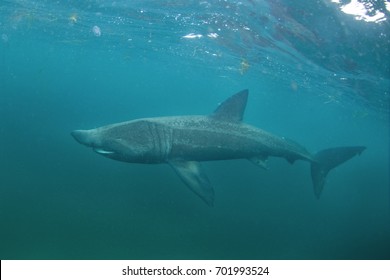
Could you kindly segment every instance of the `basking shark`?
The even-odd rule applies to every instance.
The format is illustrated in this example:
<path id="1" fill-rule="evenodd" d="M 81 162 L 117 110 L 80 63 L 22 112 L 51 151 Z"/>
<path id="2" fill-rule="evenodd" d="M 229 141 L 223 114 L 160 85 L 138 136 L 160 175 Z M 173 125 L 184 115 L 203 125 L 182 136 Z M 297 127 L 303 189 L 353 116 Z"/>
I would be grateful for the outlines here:
<path id="1" fill-rule="evenodd" d="M 324 187 L 326 176 L 330 170 L 362 152 L 367 147 L 361 146 L 338 147 L 323 150 L 315 154 L 311 154 L 302 146 L 293 141 L 275 135 L 242 122 L 248 96 L 248 90 L 243 90 L 232 96 L 219 105 L 211 115 L 177 116 L 136 119 L 125 122 L 117 123 L 88 130 L 75 130 L 70 134 L 80 143 L 91 148 L 99 154 L 112 159 L 125 162 L 151 164 L 168 163 L 191 190 L 210 206 L 214 204 L 214 190 L 208 178 L 202 170 L 200 162 L 205 161 L 239 159 L 244 158 L 261 167 L 266 168 L 267 157 L 283 157 L 291 164 L 298 160 L 308 161 L 311 165 L 311 175 L 315 194 L 318 199 Z"/>

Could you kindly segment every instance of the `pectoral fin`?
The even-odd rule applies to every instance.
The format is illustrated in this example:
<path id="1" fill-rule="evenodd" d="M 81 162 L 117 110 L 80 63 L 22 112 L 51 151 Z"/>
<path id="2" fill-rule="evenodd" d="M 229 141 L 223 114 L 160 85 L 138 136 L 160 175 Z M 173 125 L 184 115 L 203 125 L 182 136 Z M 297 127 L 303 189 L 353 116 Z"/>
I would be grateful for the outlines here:
<path id="1" fill-rule="evenodd" d="M 193 161 L 169 161 L 169 163 L 186 185 L 208 205 L 213 207 L 214 201 L 214 191 L 206 175 L 202 172 L 201 167 L 199 162 Z"/>

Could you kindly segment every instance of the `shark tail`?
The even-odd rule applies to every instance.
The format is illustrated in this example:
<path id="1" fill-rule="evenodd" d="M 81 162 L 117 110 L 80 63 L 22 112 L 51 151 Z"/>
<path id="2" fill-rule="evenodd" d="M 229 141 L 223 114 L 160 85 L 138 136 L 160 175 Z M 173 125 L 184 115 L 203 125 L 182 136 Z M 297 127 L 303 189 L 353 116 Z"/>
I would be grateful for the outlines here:
<path id="1" fill-rule="evenodd" d="M 326 179 L 326 177 L 330 170 L 340 165 L 346 161 L 350 159 L 356 155 L 359 155 L 367 148 L 363 146 L 353 146 L 351 147 L 339 147 L 322 150 L 315 154 L 312 160 L 311 167 L 311 173 L 314 190 L 316 197 L 319 198 L 323 189 Z"/>

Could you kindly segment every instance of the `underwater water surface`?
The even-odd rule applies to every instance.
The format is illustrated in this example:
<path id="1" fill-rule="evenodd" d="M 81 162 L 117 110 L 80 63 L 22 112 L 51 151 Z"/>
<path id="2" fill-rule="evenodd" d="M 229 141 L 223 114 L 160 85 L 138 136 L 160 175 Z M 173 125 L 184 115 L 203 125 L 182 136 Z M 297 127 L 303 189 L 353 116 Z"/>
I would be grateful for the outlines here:
<path id="1" fill-rule="evenodd" d="M 290 1 L 286 0 L 270 1 L 38 1 L 0 1 L 0 259 L 390 259 L 389 118 L 390 73 L 389 68 L 389 1 Z M 331 172 L 320 199 L 315 198 L 310 177 L 310 165 L 299 160 L 292 165 L 280 158 L 269 158 L 267 171 L 245 160 L 203 162 L 203 166 L 216 192 L 215 207 L 209 207 L 190 191 L 168 165 L 129 164 L 107 159 L 78 144 L 69 133 L 76 129 L 88 129 L 137 118 L 176 115 L 209 114 L 225 99 L 243 89 L 250 89 L 244 121 L 272 133 L 292 139 L 313 152 L 329 147 L 362 145 L 368 147 L 364 152 Z"/>

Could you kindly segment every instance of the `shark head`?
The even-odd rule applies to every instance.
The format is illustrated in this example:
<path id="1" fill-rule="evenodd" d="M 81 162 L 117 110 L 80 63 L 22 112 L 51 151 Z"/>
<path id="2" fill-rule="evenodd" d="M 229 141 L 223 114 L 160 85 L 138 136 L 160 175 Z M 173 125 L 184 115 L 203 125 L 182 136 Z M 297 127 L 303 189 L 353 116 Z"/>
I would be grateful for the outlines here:
<path id="1" fill-rule="evenodd" d="M 71 134 L 77 142 L 84 145 L 88 147 L 93 147 L 95 142 L 96 142 L 95 136 L 94 138 L 90 130 L 75 130 L 71 132 Z"/>
<path id="2" fill-rule="evenodd" d="M 113 157 L 117 151 L 111 147 L 109 147 L 109 145 L 103 143 L 102 139 L 101 141 L 100 133 L 98 133 L 97 129 L 93 129 L 89 130 L 76 130 L 71 132 L 71 134 L 77 142 L 86 146 L 89 147 L 93 148 L 93 150 L 99 154 L 109 157 Z"/>
<path id="3" fill-rule="evenodd" d="M 132 122 L 122 123 L 119 125 L 110 125 L 88 130 L 75 130 L 70 133 L 77 142 L 93 149 L 97 153 L 101 155 L 116 160 L 137 163 L 158 163 L 162 161 L 160 152 L 156 154 L 156 144 L 150 131 L 146 122 L 142 121 L 134 121 Z"/>

